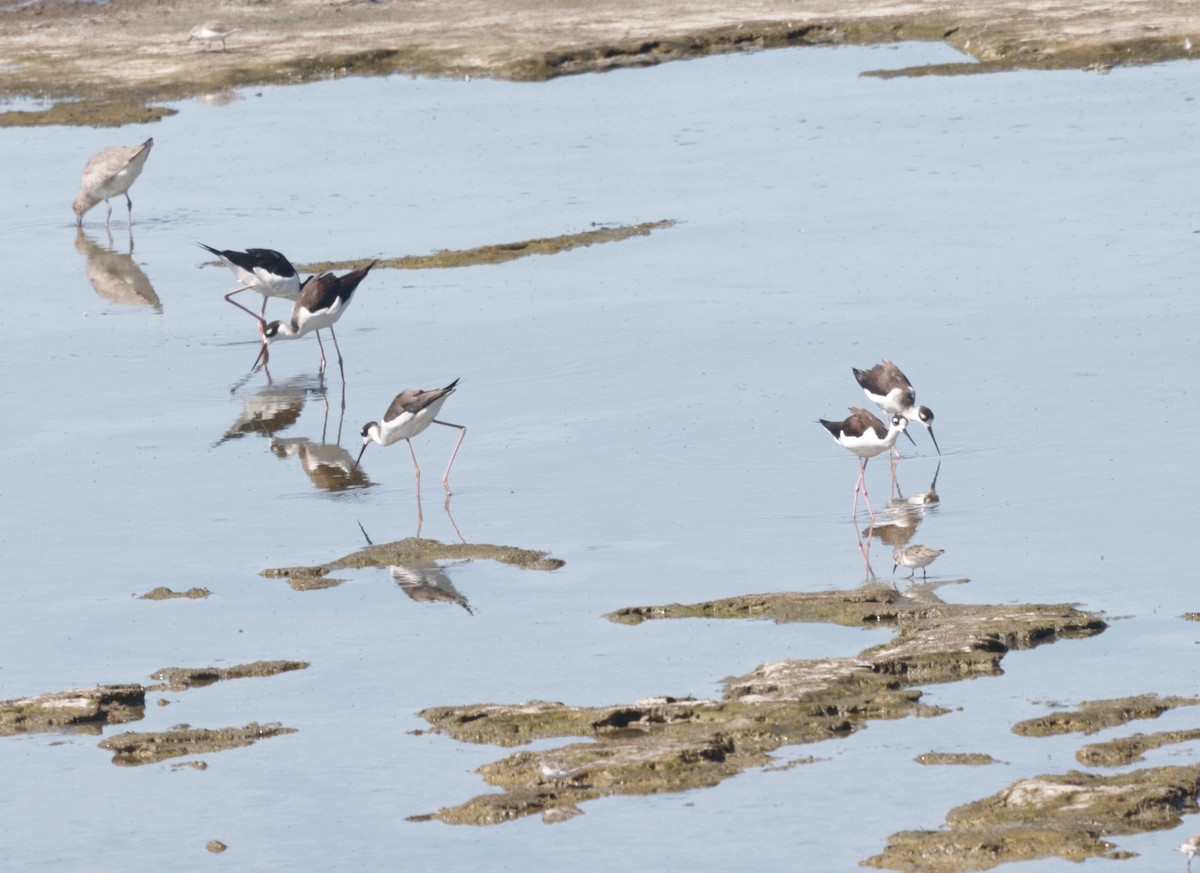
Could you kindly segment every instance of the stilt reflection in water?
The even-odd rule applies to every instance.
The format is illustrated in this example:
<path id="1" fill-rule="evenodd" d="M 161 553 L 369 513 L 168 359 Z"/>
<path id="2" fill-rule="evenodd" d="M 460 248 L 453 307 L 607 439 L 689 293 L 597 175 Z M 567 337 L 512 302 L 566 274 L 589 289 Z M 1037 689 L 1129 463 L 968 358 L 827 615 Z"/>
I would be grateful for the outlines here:
<path id="1" fill-rule="evenodd" d="M 401 565 L 389 565 L 388 570 L 401 589 L 414 601 L 424 603 L 448 603 L 460 605 L 468 614 L 475 614 L 466 597 L 457 590 L 451 581 L 444 567 L 433 561 L 414 561 Z"/>
<path id="2" fill-rule="evenodd" d="M 268 374 L 268 384 L 243 398 L 243 408 L 237 420 L 215 444 L 214 448 L 226 442 L 250 434 L 257 434 L 270 438 L 296 424 L 310 395 L 316 392 L 324 396 L 325 390 L 320 381 L 306 375 L 299 375 L 280 382 L 271 381 Z"/>

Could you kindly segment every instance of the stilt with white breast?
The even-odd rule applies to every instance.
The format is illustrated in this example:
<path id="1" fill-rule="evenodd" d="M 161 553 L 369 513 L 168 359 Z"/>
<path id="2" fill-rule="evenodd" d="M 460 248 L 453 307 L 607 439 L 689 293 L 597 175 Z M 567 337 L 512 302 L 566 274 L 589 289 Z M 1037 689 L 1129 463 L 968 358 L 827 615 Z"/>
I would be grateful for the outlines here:
<path id="1" fill-rule="evenodd" d="M 917 405 L 913 386 L 903 372 L 891 361 L 885 360 L 868 370 L 852 369 L 856 379 L 869 399 L 889 415 L 900 415 L 909 420 L 917 420 L 927 429 L 939 455 L 940 449 L 932 430 L 934 414 L 928 407 Z"/>
<path id="2" fill-rule="evenodd" d="M 915 575 L 915 569 L 920 567 L 923 571 L 923 579 L 927 579 L 926 567 L 943 554 L 945 550 L 928 548 L 922 545 L 917 544 L 906 547 L 895 547 L 893 554 L 894 563 L 893 570 L 893 575 L 898 566 L 905 566 L 912 569 L 910 576 Z"/>
<path id="3" fill-rule="evenodd" d="M 77 217 L 77 226 L 81 225 L 84 214 L 101 201 L 106 202 L 107 210 L 105 223 L 107 227 L 111 218 L 111 198 L 122 194 L 126 196 L 130 220 L 132 204 L 127 191 L 141 173 L 154 142 L 152 138 L 137 146 L 114 146 L 105 148 L 90 158 L 82 174 L 80 190 L 73 203 L 73 209 Z"/>
<path id="4" fill-rule="evenodd" d="M 315 330 L 321 353 L 320 373 L 325 373 L 326 359 L 318 331 L 328 328 L 337 352 L 339 367 L 344 381 L 343 360 L 333 327 L 348 306 L 356 289 L 377 261 L 373 261 L 365 267 L 340 276 L 328 273 L 310 277 L 300 287 L 300 292 L 289 321 L 275 321 L 268 323 L 260 317 L 260 332 L 263 345 L 255 364 L 268 362 L 268 345 L 278 338 L 295 339 Z"/>
<path id="5" fill-rule="evenodd" d="M 220 250 L 202 243 L 197 243 L 200 247 L 217 256 L 236 276 L 243 285 L 224 295 L 227 301 L 261 320 L 265 317 L 265 307 L 269 297 L 278 297 L 293 301 L 297 300 L 301 285 L 298 273 L 288 259 L 278 251 L 264 248 L 249 248 L 244 251 Z M 233 300 L 232 296 L 248 289 L 257 290 L 263 297 L 262 308 L 258 314 Z"/>
<path id="6" fill-rule="evenodd" d="M 865 481 L 865 468 L 869 459 L 892 448 L 898 437 L 907 427 L 907 420 L 898 414 L 891 417 L 891 423 L 888 428 L 875 416 L 867 410 L 859 407 L 850 407 L 851 415 L 841 422 L 819 420 L 820 424 L 828 431 L 838 444 L 852 452 L 860 458 L 860 473 L 855 486 L 852 517 L 856 516 L 858 495 L 861 490 L 873 522 L 875 517 L 869 501 Z"/>
<path id="7" fill-rule="evenodd" d="M 458 429 L 460 433 L 442 479 L 443 488 L 449 495 L 448 476 L 466 432 L 465 426 L 442 421 L 436 418 L 443 404 L 455 390 L 458 379 L 443 388 L 432 390 L 410 388 L 397 395 L 389 407 L 381 422 L 371 421 L 364 425 L 361 431 L 363 446 L 356 462 L 356 467 L 369 444 L 373 441 L 385 447 L 403 439 L 408 443 L 416 477 L 418 493 L 420 486 L 420 469 L 410 440 L 425 430 L 433 423 Z"/>

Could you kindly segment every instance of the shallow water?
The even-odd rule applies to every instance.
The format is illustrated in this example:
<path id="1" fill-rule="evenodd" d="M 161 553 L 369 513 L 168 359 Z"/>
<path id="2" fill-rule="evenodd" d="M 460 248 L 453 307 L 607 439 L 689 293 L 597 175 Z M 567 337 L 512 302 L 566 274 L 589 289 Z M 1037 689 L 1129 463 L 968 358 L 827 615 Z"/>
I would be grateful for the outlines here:
<path id="1" fill-rule="evenodd" d="M 91 735 L 42 735 L 0 740 L 0 858 L 9 869 L 192 869 L 210 863 L 204 845 L 220 838 L 238 869 L 411 866 L 417 869 L 701 869 L 846 869 L 881 849 L 891 831 L 941 826 L 947 810 L 1029 775 L 1074 769 L 1079 738 L 1019 739 L 1008 728 L 1056 703 L 1145 692 L 1194 694 L 1196 627 L 1179 616 L 1198 607 L 1185 518 L 1195 478 L 1183 452 L 1200 416 L 1181 377 L 1196 357 L 1195 66 L 1184 63 L 1142 69 L 879 80 L 859 72 L 951 59 L 944 46 L 782 50 L 527 85 L 486 81 L 346 80 L 180 104 L 180 114 L 141 129 L 2 129 L 0 155 L 13 172 L 0 229 L 10 246 L 10 293 L 1 320 L 11 377 L 0 386 L 5 447 L 0 536 L 9 571 L 1 591 L 0 698 L 148 677 L 155 669 L 292 657 L 312 662 L 309 670 L 170 694 L 134 730 L 279 721 L 299 732 L 208 757 L 208 770 L 114 767 Z M 971 581 L 938 590 L 950 602 L 1076 602 L 1117 619 L 1103 635 L 1008 655 L 1003 676 L 926 689 L 926 701 L 955 709 L 945 717 L 874 724 L 841 742 L 784 748 L 781 761 L 816 755 L 816 764 L 744 774 L 710 790 L 588 803 L 585 815 L 551 828 L 532 818 L 483 830 L 403 821 L 490 790 L 472 770 L 505 752 L 412 733 L 426 705 L 544 699 L 599 705 L 658 695 L 719 696 L 722 680 L 769 660 L 850 655 L 885 638 L 883 630 L 705 621 L 612 625 L 601 614 L 626 605 L 695 601 L 747 592 L 855 587 L 865 576 L 849 514 L 856 463 L 814 421 L 866 403 L 849 370 L 894 358 L 937 414 L 940 500 L 912 540 L 946 550 L 931 575 Z M 312 338 L 273 346 L 270 370 L 237 387 L 257 352 L 252 320 L 219 298 L 236 284 L 194 244 L 277 247 L 299 261 L 429 253 L 662 219 L 679 222 L 648 237 L 491 266 L 370 275 L 338 330 L 347 373 L 343 422 L 335 368 L 325 417 Z M 544 549 L 568 563 L 552 574 L 475 561 L 447 571 L 474 611 L 411 600 L 384 569 L 340 573 L 341 587 L 301 592 L 257 574 L 265 567 L 325 562 L 374 541 L 414 535 L 418 524 L 406 449 L 371 447 L 362 465 L 370 487 L 323 491 L 280 440 L 336 441 L 356 456 L 359 428 L 406 386 L 435 387 L 463 377 L 441 417 L 467 426 L 447 515 L 436 483 L 456 435 L 436 427 L 415 441 L 424 471 L 423 536 Z M 70 204 L 86 157 L 104 145 L 157 142 L 134 196 L 133 261 L 158 304 L 97 289 L 96 249 L 110 249 L 98 206 L 77 242 Z M 905 493 L 927 489 L 938 462 L 927 434 L 916 426 L 898 475 Z M 1193 822 L 1173 832 L 1116 841 L 1143 854 L 1121 870 L 1160 869 Z M 921 767 L 912 758 L 929 750 L 988 752 L 1005 764 L 986 768 Z M 283 412 L 275 437 L 234 429 L 248 407 Z M 135 601 L 154 586 L 210 588 L 205 601 Z M 116 205 L 111 249 L 129 253 L 124 204 Z M 867 468 L 877 506 L 889 491 L 885 461 Z M 891 552 L 875 543 L 871 565 L 886 578 Z M 1179 762 L 1191 749 L 1150 755 L 1150 763 Z M 1170 725 L 1196 726 L 1186 709 Z"/>

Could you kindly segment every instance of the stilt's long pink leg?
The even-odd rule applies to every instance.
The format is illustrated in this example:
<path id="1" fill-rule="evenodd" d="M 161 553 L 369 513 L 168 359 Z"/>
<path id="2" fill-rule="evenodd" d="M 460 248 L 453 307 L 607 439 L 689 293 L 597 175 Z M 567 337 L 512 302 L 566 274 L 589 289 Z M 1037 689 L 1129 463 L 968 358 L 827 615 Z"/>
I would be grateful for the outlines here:
<path id="1" fill-rule="evenodd" d="M 450 423 L 434 419 L 433 423 L 459 429 L 460 435 L 451 454 L 449 461 L 442 479 L 442 483 L 447 494 L 450 493 L 448 482 L 450 471 L 462 442 L 465 437 L 466 427 L 458 424 Z"/>

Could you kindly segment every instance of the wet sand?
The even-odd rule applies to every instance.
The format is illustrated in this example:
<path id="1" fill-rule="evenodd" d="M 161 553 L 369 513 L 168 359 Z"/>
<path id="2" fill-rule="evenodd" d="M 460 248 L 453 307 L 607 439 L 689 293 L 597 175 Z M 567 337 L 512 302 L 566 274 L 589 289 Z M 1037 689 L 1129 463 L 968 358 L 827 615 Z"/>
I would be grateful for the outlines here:
<path id="1" fill-rule="evenodd" d="M 298 0 L 208 6 L 206 13 L 181 0 L 120 0 L 103 6 L 45 3 L 0 13 L 0 95 L 65 101 L 34 111 L 0 113 L 0 125 L 63 123 L 104 126 L 153 120 L 170 112 L 153 104 L 229 88 L 360 74 L 403 73 L 428 76 L 482 76 L 534 80 L 712 54 L 790 45 L 868 44 L 906 40 L 941 40 L 964 52 L 964 63 L 906 71 L 912 73 L 956 73 L 1032 67 L 1105 67 L 1122 63 L 1151 63 L 1190 55 L 1196 21 L 1192 5 L 1178 0 L 1092 4 L 1045 2 L 883 2 L 868 6 L 813 0 L 802 5 L 775 0 L 728 5 L 697 0 L 650 4 L 621 0 L 587 3 L 465 0 L 459 3 Z M 188 40 L 193 26 L 214 19 L 236 29 L 224 46 Z"/>

